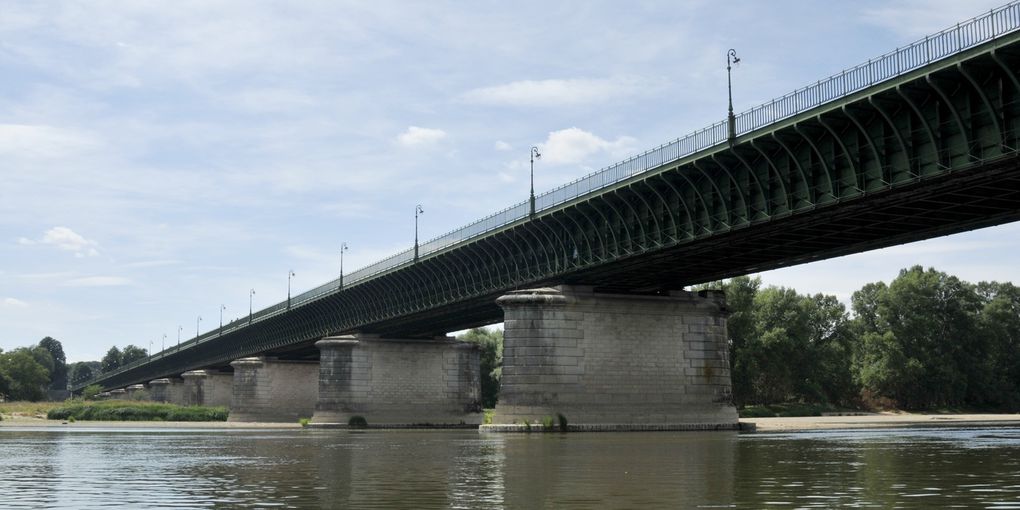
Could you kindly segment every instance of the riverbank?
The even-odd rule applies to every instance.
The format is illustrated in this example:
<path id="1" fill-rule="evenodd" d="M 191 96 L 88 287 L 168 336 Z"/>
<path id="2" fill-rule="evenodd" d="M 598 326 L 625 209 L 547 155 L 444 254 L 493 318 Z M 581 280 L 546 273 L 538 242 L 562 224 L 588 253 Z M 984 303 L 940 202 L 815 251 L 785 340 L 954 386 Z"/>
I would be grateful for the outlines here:
<path id="1" fill-rule="evenodd" d="M 827 416 L 741 419 L 741 423 L 753 423 L 758 433 L 785 433 L 827 430 L 846 430 L 892 428 L 951 428 L 1020 427 L 1020 414 L 925 414 L 903 413 L 878 413 L 865 415 L 843 416 Z M 153 421 L 77 421 L 72 423 L 27 416 L 6 416 L 0 423 L 0 429 L 14 427 L 65 428 L 125 428 L 202 429 L 301 429 L 300 423 L 195 422 Z"/>
<path id="2" fill-rule="evenodd" d="M 895 413 L 881 413 L 843 416 L 780 417 L 760 418 L 743 418 L 740 423 L 753 423 L 758 433 L 778 433 L 829 430 L 844 430 L 894 428 L 971 428 L 994 427 L 1020 427 L 1020 414 L 941 414 Z"/>

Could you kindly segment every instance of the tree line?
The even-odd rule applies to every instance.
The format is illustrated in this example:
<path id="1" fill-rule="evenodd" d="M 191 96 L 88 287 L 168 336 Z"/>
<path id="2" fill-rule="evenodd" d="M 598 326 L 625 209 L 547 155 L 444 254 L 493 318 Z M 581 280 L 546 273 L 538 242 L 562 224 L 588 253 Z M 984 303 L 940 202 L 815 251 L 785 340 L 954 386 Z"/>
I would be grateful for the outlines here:
<path id="1" fill-rule="evenodd" d="M 7 352 L 0 349 L 0 396 L 5 400 L 37 401 L 46 398 L 48 390 L 66 390 L 68 373 L 65 354 L 59 341 L 47 336 L 38 343 L 28 347 L 19 347 Z"/>
<path id="2" fill-rule="evenodd" d="M 760 278 L 746 276 L 699 286 L 695 289 L 724 289 L 729 311 L 728 334 L 734 403 L 740 408 L 747 406 L 798 403 L 818 404 L 849 408 L 895 408 L 913 410 L 956 408 L 1020 411 L 1020 288 L 1011 283 L 991 282 L 969 283 L 940 271 L 917 266 L 902 270 L 891 283 L 871 282 L 852 294 L 850 310 L 833 295 L 803 295 L 788 287 L 763 286 Z M 498 397 L 502 358 L 502 332 L 474 328 L 460 337 L 480 344 L 483 406 L 493 408 Z"/>

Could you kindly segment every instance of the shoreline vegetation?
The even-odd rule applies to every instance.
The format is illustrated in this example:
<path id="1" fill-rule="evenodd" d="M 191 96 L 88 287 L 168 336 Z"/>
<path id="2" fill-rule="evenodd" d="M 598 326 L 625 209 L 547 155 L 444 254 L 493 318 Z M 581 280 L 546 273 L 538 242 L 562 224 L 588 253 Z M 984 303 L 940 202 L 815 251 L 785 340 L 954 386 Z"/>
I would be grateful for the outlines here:
<path id="1" fill-rule="evenodd" d="M 114 400 L 110 401 L 91 401 L 70 400 L 62 402 L 20 402 L 0 403 L 0 415 L 5 419 L 21 420 L 30 419 L 55 421 L 60 420 L 73 421 L 143 421 L 202 422 L 216 421 L 225 422 L 229 413 L 228 408 L 222 407 L 184 406 L 155 402 Z"/>

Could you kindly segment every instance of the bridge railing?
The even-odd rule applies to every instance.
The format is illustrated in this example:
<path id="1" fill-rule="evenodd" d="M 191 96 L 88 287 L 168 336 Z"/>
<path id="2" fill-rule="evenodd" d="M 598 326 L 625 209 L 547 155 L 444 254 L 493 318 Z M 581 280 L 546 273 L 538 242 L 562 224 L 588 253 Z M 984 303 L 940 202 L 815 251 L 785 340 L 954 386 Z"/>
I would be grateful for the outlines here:
<path id="1" fill-rule="evenodd" d="M 815 107 L 840 98 L 968 49 L 1020 28 L 1020 4 L 1014 2 L 926 37 L 907 46 L 893 51 L 803 88 L 746 111 L 736 117 L 736 129 L 738 134 L 750 132 Z"/>
<path id="2" fill-rule="evenodd" d="M 827 103 L 1020 29 L 1020 1 L 1015 1 L 900 48 L 741 113 L 735 117 L 737 135 L 745 134 Z M 722 121 L 679 138 L 536 196 L 536 211 L 546 210 L 596 191 L 631 177 L 726 142 L 728 135 L 727 123 Z M 529 202 L 522 202 L 462 227 L 420 244 L 419 255 L 424 256 L 472 239 L 528 217 Z M 254 313 L 250 321 L 257 322 L 285 312 L 289 309 L 325 296 L 339 290 L 339 277 L 305 292 Z M 409 249 L 354 271 L 344 277 L 345 287 L 353 286 L 386 272 L 413 263 L 413 249 Z M 181 345 L 99 376 L 95 379 L 104 378 L 247 326 L 249 321 L 242 319 L 194 338 Z"/>

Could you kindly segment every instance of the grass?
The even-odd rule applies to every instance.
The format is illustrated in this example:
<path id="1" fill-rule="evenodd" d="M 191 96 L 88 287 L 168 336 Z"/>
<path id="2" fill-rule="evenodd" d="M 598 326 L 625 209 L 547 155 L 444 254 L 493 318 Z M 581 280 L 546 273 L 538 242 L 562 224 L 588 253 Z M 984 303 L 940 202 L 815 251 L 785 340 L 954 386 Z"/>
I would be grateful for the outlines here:
<path id="1" fill-rule="evenodd" d="M 226 421 L 229 412 L 225 407 L 179 406 L 171 404 L 125 401 L 113 401 L 98 402 L 71 402 L 50 409 L 46 416 L 49 419 L 60 420 L 127 421 Z"/>
<path id="2" fill-rule="evenodd" d="M 483 409 L 483 424 L 491 424 L 494 416 L 494 409 Z"/>
<path id="3" fill-rule="evenodd" d="M 9 417 L 17 416 L 38 417 L 44 417 L 51 409 L 65 405 L 65 402 L 37 402 L 16 401 L 12 402 L 6 402 L 0 403 L 0 413 Z"/>

